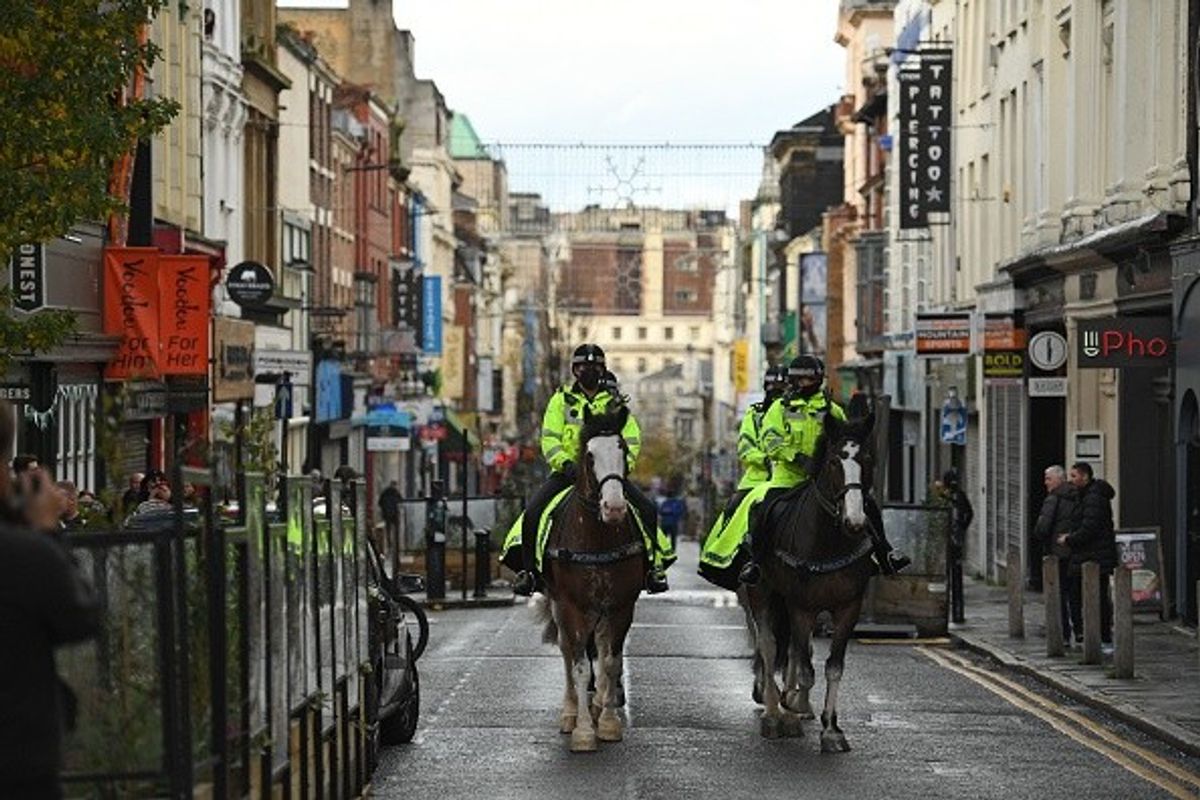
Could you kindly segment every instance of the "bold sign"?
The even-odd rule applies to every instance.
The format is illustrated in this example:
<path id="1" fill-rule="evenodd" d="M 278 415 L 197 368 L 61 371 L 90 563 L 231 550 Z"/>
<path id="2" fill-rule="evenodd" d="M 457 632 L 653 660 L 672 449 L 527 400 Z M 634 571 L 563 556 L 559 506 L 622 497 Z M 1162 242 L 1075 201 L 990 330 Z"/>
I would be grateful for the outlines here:
<path id="1" fill-rule="evenodd" d="M 1078 368 L 1125 368 L 1170 366 L 1172 357 L 1172 331 L 1170 318 L 1165 317 L 1149 317 L 1145 318 L 1117 318 L 1080 320 L 1078 324 Z"/>
<path id="2" fill-rule="evenodd" d="M 900 211 L 900 228 L 905 229 L 915 229 L 927 227 L 927 215 L 920 189 L 923 148 L 918 112 L 921 92 L 921 75 L 918 69 L 906 68 L 897 71 L 900 95 L 899 118 L 900 164 L 899 185 Z"/>
<path id="3" fill-rule="evenodd" d="M 952 52 L 948 50 L 925 50 L 920 54 L 920 98 L 918 116 L 923 147 L 922 169 L 919 183 L 925 212 L 950 212 L 951 140 L 951 82 Z"/>
<path id="4" fill-rule="evenodd" d="M 986 382 L 995 384 L 1008 383 L 1020 383 L 1024 375 L 1024 350 L 1003 350 L 999 351 L 985 352 L 983 356 L 983 376 Z"/>
<path id="5" fill-rule="evenodd" d="M 163 375 L 184 375 L 207 376 L 209 361 L 209 335 L 208 326 L 211 302 L 208 273 L 209 257 L 205 255 L 161 255 L 159 259 L 160 321 L 161 353 L 159 363 Z"/>
<path id="6" fill-rule="evenodd" d="M 116 355 L 104 371 L 107 380 L 125 380 L 133 378 L 158 379 L 161 375 L 158 359 L 160 347 L 159 327 L 160 323 L 158 278 L 159 254 L 156 248 L 126 247 L 105 250 L 104 333 L 121 336 Z"/>
<path id="7" fill-rule="evenodd" d="M 422 278 L 421 271 L 412 260 L 393 260 L 391 264 L 392 288 L 392 312 L 394 325 L 403 334 L 400 339 L 400 352 L 415 353 L 419 348 L 419 335 L 422 328 Z"/>
<path id="8" fill-rule="evenodd" d="M 733 350 L 733 380 L 736 393 L 749 391 L 749 344 L 747 339 L 735 339 Z"/>
<path id="9" fill-rule="evenodd" d="M 40 309 L 45 306 L 45 247 L 40 244 L 18 244 L 10 260 L 10 273 L 13 307 L 21 311 L 30 312 Z"/>
<path id="10" fill-rule="evenodd" d="M 216 403 L 254 398 L 254 323 L 225 317 L 217 317 L 214 322 L 214 345 L 216 349 L 216 359 L 214 367 L 213 399 Z"/>
<path id="11" fill-rule="evenodd" d="M 269 268 L 259 262 L 243 261 L 229 270 L 226 281 L 226 288 L 232 300 L 241 307 L 257 307 L 263 305 L 273 295 L 275 284 L 273 276 Z"/>
<path id="12" fill-rule="evenodd" d="M 919 313 L 916 318 L 915 331 L 916 352 L 918 356 L 946 356 L 969 355 L 971 351 L 971 336 L 972 330 L 971 313 Z"/>
<path id="13" fill-rule="evenodd" d="M 1122 567 L 1132 570 L 1132 603 L 1135 610 L 1163 611 L 1165 606 L 1162 545 L 1160 528 L 1155 527 L 1116 530 L 1115 535 L 1119 560 Z"/>
<path id="14" fill-rule="evenodd" d="M 442 351 L 442 309 L 441 276 L 427 276 L 423 278 L 423 295 L 421 311 L 422 315 L 422 351 L 429 355 L 440 355 Z"/>

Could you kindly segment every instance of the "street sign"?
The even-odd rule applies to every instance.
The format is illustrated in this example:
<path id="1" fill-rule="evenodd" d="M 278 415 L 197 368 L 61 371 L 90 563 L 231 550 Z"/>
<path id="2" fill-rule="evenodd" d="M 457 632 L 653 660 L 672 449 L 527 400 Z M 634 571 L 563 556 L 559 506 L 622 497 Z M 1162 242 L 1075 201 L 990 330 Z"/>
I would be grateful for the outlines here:
<path id="1" fill-rule="evenodd" d="M 1067 397 L 1068 377 L 1037 377 L 1031 376 L 1028 381 L 1028 396 L 1033 397 Z"/>
<path id="2" fill-rule="evenodd" d="M 966 444 L 967 424 L 967 410 L 960 400 L 947 400 L 942 407 L 940 417 L 940 438 L 943 443 L 962 446 Z"/>
<path id="3" fill-rule="evenodd" d="M 226 281 L 226 288 L 232 300 L 240 306 L 253 308 L 261 306 L 273 295 L 275 284 L 272 273 L 264 264 L 251 261 L 244 261 L 230 269 Z"/>
<path id="4" fill-rule="evenodd" d="M 18 244 L 10 260 L 10 275 L 13 307 L 21 311 L 32 312 L 45 307 L 45 249 L 43 244 Z"/>

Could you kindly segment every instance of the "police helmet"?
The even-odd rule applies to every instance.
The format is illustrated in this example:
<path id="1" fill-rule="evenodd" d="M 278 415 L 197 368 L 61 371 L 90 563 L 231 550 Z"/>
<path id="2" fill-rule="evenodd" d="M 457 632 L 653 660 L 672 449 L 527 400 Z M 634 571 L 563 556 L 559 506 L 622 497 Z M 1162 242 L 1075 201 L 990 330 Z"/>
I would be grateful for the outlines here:
<path id="1" fill-rule="evenodd" d="M 614 395 L 619 394 L 619 385 L 616 377 L 612 371 L 605 370 L 601 378 L 600 387 Z"/>
<path id="2" fill-rule="evenodd" d="M 572 359 L 572 366 L 579 366 L 591 364 L 597 364 L 602 368 L 606 367 L 606 363 L 604 351 L 597 344 L 581 344 L 575 350 Z"/>
<path id="3" fill-rule="evenodd" d="M 814 355 L 804 354 L 794 357 L 788 367 L 788 377 L 794 380 L 803 379 L 814 379 L 822 382 L 825 376 L 825 369 L 823 361 Z"/>
<path id="4" fill-rule="evenodd" d="M 782 388 L 786 384 L 788 377 L 788 368 L 784 365 L 779 364 L 769 366 L 764 376 L 763 383 L 763 391 L 768 392 Z"/>

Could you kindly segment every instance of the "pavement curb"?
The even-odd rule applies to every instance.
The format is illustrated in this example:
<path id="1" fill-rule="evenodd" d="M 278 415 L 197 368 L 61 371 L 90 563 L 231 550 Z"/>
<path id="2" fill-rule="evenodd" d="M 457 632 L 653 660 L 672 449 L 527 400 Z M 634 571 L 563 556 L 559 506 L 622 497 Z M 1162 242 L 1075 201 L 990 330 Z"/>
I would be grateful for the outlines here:
<path id="1" fill-rule="evenodd" d="M 515 604 L 515 596 L 511 594 L 502 594 L 483 598 L 477 598 L 469 597 L 465 600 L 460 597 L 450 597 L 432 600 L 418 595 L 414 597 L 424 609 L 436 611 L 471 608 L 497 608 L 510 607 Z"/>
<path id="2" fill-rule="evenodd" d="M 1112 715 L 1129 725 L 1194 757 L 1200 757 L 1200 736 L 1172 723 L 1153 719 L 1143 710 L 1130 704 L 1117 702 L 1103 697 L 1096 692 L 1070 679 L 1036 667 L 999 646 L 959 631 L 949 631 L 948 636 L 955 642 L 972 651 L 985 656 L 1001 665 L 1034 679 L 1086 705 Z"/>

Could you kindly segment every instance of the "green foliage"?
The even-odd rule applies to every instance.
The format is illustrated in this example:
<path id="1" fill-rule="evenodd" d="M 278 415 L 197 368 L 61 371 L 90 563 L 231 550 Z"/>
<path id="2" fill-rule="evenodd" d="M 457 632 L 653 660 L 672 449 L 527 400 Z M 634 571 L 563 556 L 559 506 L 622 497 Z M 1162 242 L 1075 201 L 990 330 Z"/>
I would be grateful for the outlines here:
<path id="1" fill-rule="evenodd" d="M 652 478 L 656 476 L 665 480 L 678 473 L 686 472 L 693 457 L 691 450 L 681 443 L 668 436 L 643 430 L 642 435 L 642 447 L 632 476 L 635 481 L 644 486 L 649 484 Z"/>
<path id="2" fill-rule="evenodd" d="M 0 27 L 0 263 L 6 263 L 16 244 L 49 241 L 65 233 L 79 220 L 101 220 L 122 208 L 121 200 L 109 194 L 108 183 L 112 164 L 131 149 L 138 139 L 156 134 L 178 111 L 178 103 L 168 98 L 134 100 L 120 106 L 114 100 L 139 68 L 148 70 L 159 54 L 156 46 L 138 42 L 138 28 L 166 4 L 166 0 L 111 0 L 100 5 L 93 0 L 2 0 L 0 8 L 4 22 Z M 10 292 L 0 292 L 0 372 L 14 354 L 45 351 L 62 342 L 74 326 L 70 315 L 62 312 L 40 312 L 25 318 L 12 317 Z"/>

